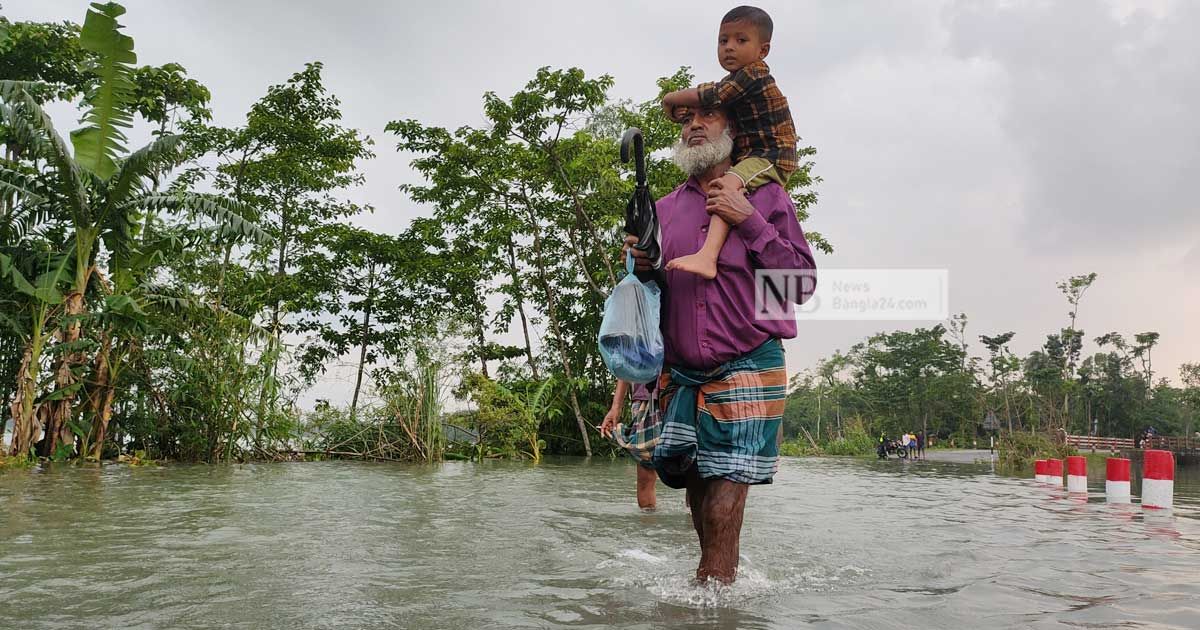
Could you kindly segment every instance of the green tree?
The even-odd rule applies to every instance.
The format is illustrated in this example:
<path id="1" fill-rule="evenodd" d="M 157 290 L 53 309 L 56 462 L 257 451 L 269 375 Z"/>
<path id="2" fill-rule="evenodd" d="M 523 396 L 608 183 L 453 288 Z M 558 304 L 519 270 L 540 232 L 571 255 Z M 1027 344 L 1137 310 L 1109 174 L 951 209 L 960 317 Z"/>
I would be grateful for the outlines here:
<path id="1" fill-rule="evenodd" d="M 1200 416 L 1200 363 L 1183 363 L 1180 368 L 1180 377 L 1184 387 L 1184 399 L 1186 403 L 1188 412 L 1185 427 L 1185 436 L 1193 437 L 1195 429 L 1198 425 L 1196 421 Z"/>
<path id="2" fill-rule="evenodd" d="M 242 207 L 223 198 L 180 191 L 170 194 L 156 194 L 146 185 L 151 175 L 175 166 L 180 158 L 178 136 L 164 135 L 137 151 L 126 153 L 124 131 L 132 119 L 131 101 L 133 40 L 121 32 L 117 18 L 125 12 L 118 4 L 109 3 L 89 9 L 79 36 L 79 47 L 95 56 L 90 71 L 95 78 L 82 99 L 87 108 L 83 127 L 70 134 L 75 151 L 70 151 L 33 94 L 40 86 L 26 81 L 0 80 L 4 127 L 39 168 L 35 175 L 11 161 L 0 168 L 0 174 L 30 216 L 52 217 L 64 225 L 69 268 L 74 268 L 64 293 L 55 348 L 54 389 L 42 402 L 46 435 L 41 453 L 48 456 L 73 443 L 72 421 L 75 397 L 84 383 L 80 378 L 87 354 L 95 342 L 80 336 L 86 313 L 86 295 L 100 288 L 93 285 L 102 249 L 112 260 L 109 264 L 121 268 L 137 251 L 137 227 L 146 213 L 167 211 L 205 215 L 225 224 L 236 222 L 243 235 L 257 235 L 257 228 L 241 220 Z"/>
<path id="3" fill-rule="evenodd" d="M 349 412 L 350 422 L 355 421 L 366 370 L 386 355 L 398 361 L 411 349 L 416 338 L 424 336 L 439 318 L 440 293 L 427 290 L 437 286 L 436 263 L 427 257 L 425 244 L 409 233 L 396 238 L 339 223 L 317 227 L 307 235 L 306 253 L 298 259 L 297 279 L 305 286 L 316 287 L 314 299 L 305 310 L 305 316 L 297 325 L 298 331 L 312 333 L 314 338 L 302 346 L 300 368 L 310 378 L 323 371 L 329 361 L 354 351 L 357 356 L 356 376 Z"/>
<path id="4" fill-rule="evenodd" d="M 1014 331 L 1010 331 L 993 336 L 980 335 L 979 339 L 989 351 L 989 362 L 991 383 L 993 392 L 998 389 L 1004 407 L 1008 430 L 1013 431 L 1013 411 L 1011 385 L 1011 375 L 1020 371 L 1020 362 L 1007 346 L 1015 335 Z"/>
<path id="5" fill-rule="evenodd" d="M 86 69 L 89 52 L 79 45 L 79 25 L 64 21 L 59 23 L 12 22 L 0 15 L 0 77 L 10 80 L 31 82 L 30 95 L 40 103 L 52 100 L 74 100 L 94 78 Z"/>
<path id="6" fill-rule="evenodd" d="M 337 220 L 358 214 L 366 209 L 333 197 L 333 192 L 361 184 L 363 176 L 354 170 L 358 161 L 372 157 L 371 139 L 341 125 L 340 100 L 327 93 L 321 78 L 322 64 L 314 61 L 284 83 L 270 87 L 266 95 L 252 106 L 244 126 L 232 129 L 208 127 L 196 124 L 183 125 L 196 155 L 214 153 L 221 156 L 220 164 L 212 171 L 192 170 L 186 181 L 209 178 L 216 187 L 253 210 L 253 217 L 271 238 L 267 244 L 253 248 L 246 257 L 247 272 L 238 301 L 243 302 L 248 317 L 260 316 L 259 308 L 266 307 L 265 326 L 270 332 L 270 341 L 262 356 L 268 363 L 270 376 L 262 382 L 256 413 L 254 442 L 260 449 L 267 422 L 279 402 L 278 359 L 282 354 L 282 334 L 294 329 L 286 316 L 299 314 L 314 301 L 318 287 L 306 285 L 296 274 L 299 258 L 306 253 L 298 245 L 311 242 L 310 232 Z M 231 269 L 234 242 L 227 242 L 216 275 L 215 299 L 219 305 L 229 299 L 227 277 Z"/>

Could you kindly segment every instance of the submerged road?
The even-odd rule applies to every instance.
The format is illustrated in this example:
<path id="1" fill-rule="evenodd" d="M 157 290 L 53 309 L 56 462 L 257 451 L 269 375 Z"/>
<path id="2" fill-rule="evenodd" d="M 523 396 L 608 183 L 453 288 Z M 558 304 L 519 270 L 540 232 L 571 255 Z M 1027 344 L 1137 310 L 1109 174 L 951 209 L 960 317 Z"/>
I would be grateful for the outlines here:
<path id="1" fill-rule="evenodd" d="M 990 466 L 937 461 L 785 458 L 775 484 L 751 488 L 742 548 L 744 568 L 731 589 L 692 586 L 697 549 L 682 493 L 659 486 L 660 509 L 653 513 L 638 512 L 634 498 L 635 469 L 625 460 L 555 459 L 537 467 L 520 462 L 450 463 L 432 467 L 338 462 L 218 466 L 61 468 L 0 474 L 0 626 L 28 629 L 351 628 L 923 628 L 1196 627 L 1200 609 L 1200 481 L 1177 481 L 1176 511 L 1165 514 L 1103 503 L 1103 481 L 1093 482 L 1091 499 L 1079 500 L 1027 480 L 994 475 Z M 930 450 L 937 457 L 964 456 Z"/>

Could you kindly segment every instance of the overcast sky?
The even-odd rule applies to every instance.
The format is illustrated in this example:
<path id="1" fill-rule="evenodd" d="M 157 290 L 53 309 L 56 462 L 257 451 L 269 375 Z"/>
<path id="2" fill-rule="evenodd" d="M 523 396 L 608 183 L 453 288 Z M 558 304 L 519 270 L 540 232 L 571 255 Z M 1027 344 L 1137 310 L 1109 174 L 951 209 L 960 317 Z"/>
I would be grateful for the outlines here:
<path id="1" fill-rule="evenodd" d="M 836 246 L 836 254 L 818 257 L 818 267 L 947 268 L 952 312 L 968 313 L 970 337 L 1015 330 L 1014 349 L 1023 355 L 1066 324 L 1068 307 L 1054 284 L 1068 276 L 1094 271 L 1100 276 L 1083 301 L 1079 323 L 1089 340 L 1105 332 L 1161 332 L 1156 371 L 1175 380 L 1180 362 L 1200 360 L 1200 215 L 1195 187 L 1200 166 L 1200 2 L 794 1 L 760 3 L 776 21 L 770 63 L 805 143 L 815 146 L 820 200 L 805 228 L 822 231 Z M 611 96 L 644 100 L 655 94 L 655 79 L 688 64 L 701 79 L 716 79 L 715 31 L 730 2 L 331 2 L 247 0 L 127 0 L 125 22 L 142 64 L 181 63 L 212 91 L 216 123 L 236 126 L 252 102 L 311 60 L 324 61 L 326 86 L 342 100 L 346 123 L 374 137 L 378 156 L 363 167 L 368 183 L 349 195 L 378 209 L 359 223 L 381 231 L 398 232 L 423 211 L 395 189 L 415 176 L 382 128 L 390 120 L 409 118 L 448 127 L 482 124 L 481 95 L 490 89 L 506 97 L 523 86 L 539 66 L 580 67 L 591 76 L 608 73 L 617 80 Z M 789 368 L 794 372 L 879 330 L 932 325 L 928 323 L 805 322 L 787 347 Z M 82 20 L 87 3 L 75 0 L 7 0 L 3 11 L 11 20 Z M 312 394 L 345 400 L 347 385 L 334 379 Z M 58 118 L 65 130 L 75 121 Z"/>

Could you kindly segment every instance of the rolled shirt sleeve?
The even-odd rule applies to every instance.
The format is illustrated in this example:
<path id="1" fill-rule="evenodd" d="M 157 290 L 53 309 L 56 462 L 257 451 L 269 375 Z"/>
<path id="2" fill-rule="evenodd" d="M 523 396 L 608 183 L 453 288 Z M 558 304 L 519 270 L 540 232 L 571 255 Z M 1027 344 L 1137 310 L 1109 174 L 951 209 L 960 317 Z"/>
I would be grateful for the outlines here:
<path id="1" fill-rule="evenodd" d="M 703 83 L 697 86 L 700 103 L 702 108 L 713 108 L 730 107 L 748 95 L 761 91 L 764 79 L 769 76 L 769 68 L 764 62 L 758 61 L 743 68 L 719 81 Z"/>
<path id="2" fill-rule="evenodd" d="M 760 188 L 750 199 L 756 211 L 735 227 L 759 269 L 790 269 L 815 270 L 815 260 L 796 215 L 793 203 L 783 187 L 773 185 Z"/>

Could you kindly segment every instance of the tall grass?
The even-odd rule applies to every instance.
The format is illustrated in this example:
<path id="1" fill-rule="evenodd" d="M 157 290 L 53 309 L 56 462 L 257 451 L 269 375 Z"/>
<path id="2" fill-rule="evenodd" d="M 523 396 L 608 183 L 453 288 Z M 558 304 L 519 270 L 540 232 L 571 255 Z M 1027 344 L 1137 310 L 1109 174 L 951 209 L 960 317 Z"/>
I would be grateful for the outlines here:
<path id="1" fill-rule="evenodd" d="M 859 417 L 854 417 L 845 421 L 841 434 L 818 442 L 815 447 L 806 437 L 794 438 L 783 443 L 780 450 L 781 454 L 791 456 L 864 456 L 874 454 L 876 446 L 875 442 L 867 430 L 865 422 Z"/>
<path id="2" fill-rule="evenodd" d="M 306 456 L 394 461 L 441 461 L 446 455 L 446 437 L 443 425 L 443 365 L 436 361 L 419 358 L 415 369 L 377 389 L 381 404 L 365 406 L 352 420 L 347 409 L 324 405 L 306 415 L 302 435 L 302 452 Z"/>

